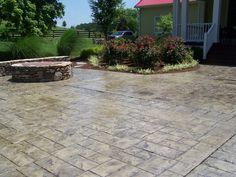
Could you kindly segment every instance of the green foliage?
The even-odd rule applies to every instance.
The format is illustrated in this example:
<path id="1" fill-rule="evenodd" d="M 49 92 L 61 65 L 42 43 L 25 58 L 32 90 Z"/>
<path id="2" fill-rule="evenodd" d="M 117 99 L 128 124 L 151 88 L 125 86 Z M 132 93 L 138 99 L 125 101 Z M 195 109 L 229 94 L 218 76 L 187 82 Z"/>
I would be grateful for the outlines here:
<path id="1" fill-rule="evenodd" d="M 160 56 L 164 63 L 169 64 L 177 64 L 182 63 L 186 60 L 188 60 L 192 58 L 192 54 L 189 49 L 185 46 L 184 42 L 181 38 L 175 37 L 168 37 L 162 40 L 161 39 L 159 46 L 160 44 L 161 51 Z"/>
<path id="2" fill-rule="evenodd" d="M 138 11 L 137 9 L 127 8 L 120 8 L 119 10 L 119 14 L 117 19 L 116 19 L 114 24 L 116 25 L 116 30 L 119 31 L 126 30 L 130 30 L 134 32 L 137 32 L 138 30 Z"/>
<path id="3" fill-rule="evenodd" d="M 198 62 L 197 61 L 192 59 L 191 61 L 186 62 L 178 64 L 172 65 L 169 64 L 165 66 L 164 65 L 163 72 L 165 72 L 178 71 L 187 69 L 196 67 L 198 64 Z"/>
<path id="4" fill-rule="evenodd" d="M 100 31 L 100 30 L 99 26 L 95 23 L 82 23 L 78 25 L 77 24 L 76 29 L 82 30 L 93 31 Z"/>
<path id="5" fill-rule="evenodd" d="M 65 28 L 67 25 L 66 21 L 63 21 L 62 24 L 63 27 Z"/>
<path id="6" fill-rule="evenodd" d="M 42 1 L 36 0 L 0 0 L 0 23 L 4 22 L 7 27 L 5 33 L 7 34 L 11 33 L 20 34 L 23 36 L 30 35 L 38 35 L 47 33 L 50 29 L 56 25 L 56 19 L 62 17 L 64 14 L 64 8 L 63 4 L 59 2 L 59 0 Z"/>
<path id="7" fill-rule="evenodd" d="M 110 65 L 107 69 L 109 70 L 114 71 L 129 72 L 130 70 L 130 69 L 127 65 L 123 65 L 118 64 L 111 66 Z"/>
<path id="8" fill-rule="evenodd" d="M 136 73 L 145 75 L 154 74 L 155 72 L 155 71 L 149 68 L 145 69 L 138 69 L 133 71 Z"/>
<path id="9" fill-rule="evenodd" d="M 98 56 L 90 56 L 88 60 L 91 65 L 95 67 L 98 67 L 99 65 L 99 61 Z"/>
<path id="10" fill-rule="evenodd" d="M 90 7 L 92 11 L 92 13 L 93 21 L 98 24 L 105 37 L 107 37 L 109 31 L 110 31 L 112 23 L 118 15 L 118 9 L 121 5 L 122 7 L 122 0 L 89 0 Z"/>
<path id="11" fill-rule="evenodd" d="M 72 29 L 65 31 L 63 35 L 58 43 L 57 48 L 59 56 L 60 55 L 65 55 L 69 56 L 73 50 L 75 46 L 77 39 L 77 31 L 75 29 Z"/>
<path id="12" fill-rule="evenodd" d="M 49 41 L 39 37 L 33 36 L 31 37 L 26 37 L 18 40 L 12 45 L 11 46 L 11 58 L 14 59 L 34 58 L 45 57 L 49 56 L 53 56 L 57 55 L 56 49 L 56 45 L 52 40 L 49 44 Z"/>
<path id="13" fill-rule="evenodd" d="M 85 49 L 97 47 L 100 48 L 98 47 L 102 47 L 102 46 L 95 44 L 94 44 L 92 39 L 86 38 L 77 38 L 75 45 L 70 55 L 70 56 L 75 57 L 79 57 L 81 56 L 81 52 Z"/>
<path id="14" fill-rule="evenodd" d="M 160 17 L 160 21 L 156 23 L 158 31 L 159 31 L 163 34 L 160 34 L 163 36 L 170 35 L 173 29 L 173 19 L 171 14 L 167 14 L 169 15 L 164 15 Z"/>
<path id="15" fill-rule="evenodd" d="M 11 42 L 0 42 L 0 61 L 2 61 L 11 60 L 12 58 L 12 53 L 11 51 L 12 45 L 15 43 Z"/>
<path id="16" fill-rule="evenodd" d="M 83 49 L 81 53 L 80 58 L 86 59 L 90 57 L 91 56 L 97 56 L 102 54 L 103 48 L 102 46 L 98 46 L 100 47 L 95 47 Z"/>

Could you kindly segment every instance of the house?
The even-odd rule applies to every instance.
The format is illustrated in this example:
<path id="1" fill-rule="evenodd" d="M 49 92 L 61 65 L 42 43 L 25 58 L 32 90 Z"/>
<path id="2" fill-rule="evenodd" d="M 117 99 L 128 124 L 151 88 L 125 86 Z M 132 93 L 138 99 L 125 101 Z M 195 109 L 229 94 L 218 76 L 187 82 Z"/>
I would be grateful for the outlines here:
<path id="1" fill-rule="evenodd" d="M 139 9 L 140 16 L 139 21 L 140 24 L 139 31 L 141 35 L 158 35 L 159 31 L 156 25 L 161 15 L 172 13 L 173 17 L 173 35 L 182 37 L 187 43 L 194 43 L 199 45 L 203 47 L 204 53 L 204 60 L 208 57 L 209 52 L 216 43 L 226 43 L 227 40 L 227 45 L 234 43 L 230 47 L 236 47 L 236 0 L 140 0 L 135 7 Z"/>

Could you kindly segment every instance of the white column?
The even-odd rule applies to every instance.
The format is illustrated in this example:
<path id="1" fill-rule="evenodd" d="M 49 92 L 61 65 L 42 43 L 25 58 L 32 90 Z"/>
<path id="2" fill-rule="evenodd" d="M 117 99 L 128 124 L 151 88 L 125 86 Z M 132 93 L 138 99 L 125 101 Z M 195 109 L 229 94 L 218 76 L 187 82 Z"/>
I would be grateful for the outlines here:
<path id="1" fill-rule="evenodd" d="M 221 23 L 220 25 L 221 17 L 221 2 L 223 1 L 219 0 L 214 0 L 213 11 L 213 17 L 212 21 L 215 26 L 216 30 L 215 38 L 215 42 L 219 42 L 220 34 L 220 29 Z"/>
<path id="2" fill-rule="evenodd" d="M 185 41 L 187 38 L 187 29 L 188 19 L 188 15 L 189 1 L 187 0 L 182 0 L 182 7 L 181 11 L 182 9 L 181 18 L 181 36 Z"/>
<path id="3" fill-rule="evenodd" d="M 173 36 L 178 36 L 179 22 L 180 21 L 179 18 L 180 0 L 174 0 L 173 7 Z"/>

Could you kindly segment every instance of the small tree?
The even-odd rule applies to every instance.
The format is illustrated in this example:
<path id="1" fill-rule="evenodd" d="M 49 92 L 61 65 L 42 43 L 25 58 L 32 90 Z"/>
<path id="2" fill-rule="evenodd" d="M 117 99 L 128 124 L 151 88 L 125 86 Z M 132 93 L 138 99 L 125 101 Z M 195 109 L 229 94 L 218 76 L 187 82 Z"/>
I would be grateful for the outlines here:
<path id="1" fill-rule="evenodd" d="M 162 32 L 162 35 L 168 35 L 172 32 L 173 28 L 173 19 L 171 14 L 167 14 L 169 15 L 164 15 L 160 17 L 160 21 L 158 23 L 157 21 L 157 26 L 158 30 Z"/>
<path id="2" fill-rule="evenodd" d="M 67 25 L 66 21 L 63 21 L 62 26 L 65 28 Z"/>
<path id="3" fill-rule="evenodd" d="M 110 30 L 112 24 L 118 15 L 118 10 L 121 5 L 122 7 L 122 0 L 89 0 L 90 7 L 92 11 L 92 13 L 93 21 L 99 25 L 102 31 L 106 38 L 107 38 L 108 33 Z"/>
<path id="4" fill-rule="evenodd" d="M 137 32 L 138 30 L 138 11 L 139 10 L 130 8 L 124 9 L 126 8 L 121 8 L 120 10 L 119 8 L 119 13 L 118 17 L 116 21 L 117 21 L 115 25 L 118 25 L 116 26 L 117 30 L 130 30 L 134 32 Z"/>

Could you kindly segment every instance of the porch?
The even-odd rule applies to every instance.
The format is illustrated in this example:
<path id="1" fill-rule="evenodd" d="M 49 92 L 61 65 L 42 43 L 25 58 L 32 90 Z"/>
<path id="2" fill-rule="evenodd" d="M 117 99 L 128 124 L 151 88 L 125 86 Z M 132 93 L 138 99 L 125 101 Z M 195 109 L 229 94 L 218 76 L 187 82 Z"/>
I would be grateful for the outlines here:
<path id="1" fill-rule="evenodd" d="M 204 54 L 203 58 L 206 59 L 207 55 L 213 44 L 219 42 L 220 38 L 220 30 L 221 6 L 222 0 L 214 0 L 213 3 L 213 9 L 211 22 L 207 23 L 203 22 L 204 23 L 189 23 L 189 0 L 182 0 L 180 3 L 180 0 L 174 0 L 173 3 L 173 35 L 182 37 L 186 42 L 196 42 L 203 46 Z"/>

